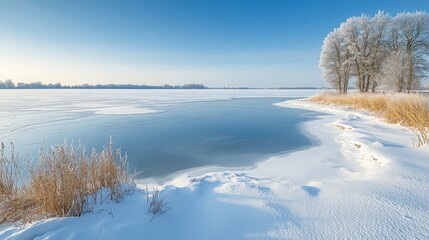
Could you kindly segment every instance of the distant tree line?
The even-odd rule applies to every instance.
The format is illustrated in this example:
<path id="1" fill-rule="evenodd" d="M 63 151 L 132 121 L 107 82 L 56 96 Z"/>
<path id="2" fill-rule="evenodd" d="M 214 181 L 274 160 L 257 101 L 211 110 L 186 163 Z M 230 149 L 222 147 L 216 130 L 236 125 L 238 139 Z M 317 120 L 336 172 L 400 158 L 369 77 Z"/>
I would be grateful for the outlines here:
<path id="1" fill-rule="evenodd" d="M 347 93 L 351 79 L 355 80 L 355 88 L 362 92 L 381 90 L 387 90 L 401 92 L 409 92 L 414 89 L 420 89 L 421 81 L 428 76 L 429 68 L 428 60 L 429 54 L 429 14 L 423 12 L 401 13 L 393 17 L 383 12 L 378 12 L 375 16 L 371 17 L 364 15 L 357 17 L 352 17 L 328 34 L 323 43 L 319 65 L 323 72 L 323 78 L 331 87 L 335 88 L 341 93 Z"/>
<path id="2" fill-rule="evenodd" d="M 207 87 L 201 84 L 195 84 L 173 85 L 175 86 L 170 85 L 154 86 L 145 85 L 123 84 L 103 84 L 91 85 L 87 84 L 77 85 L 63 85 L 59 83 L 52 84 L 52 83 L 45 84 L 39 81 L 30 83 L 22 83 L 20 82 L 16 84 L 11 80 L 9 79 L 4 81 L 0 81 L 0 89 L 206 89 Z"/>

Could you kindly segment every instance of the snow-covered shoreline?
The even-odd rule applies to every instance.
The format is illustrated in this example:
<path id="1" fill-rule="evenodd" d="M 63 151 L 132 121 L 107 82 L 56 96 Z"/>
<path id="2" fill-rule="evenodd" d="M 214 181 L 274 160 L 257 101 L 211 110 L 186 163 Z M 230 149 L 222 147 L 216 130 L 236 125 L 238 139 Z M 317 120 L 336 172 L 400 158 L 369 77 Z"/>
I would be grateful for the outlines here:
<path id="1" fill-rule="evenodd" d="M 429 149 L 413 147 L 413 133 L 401 126 L 388 124 L 373 116 L 351 110 L 319 105 L 300 100 L 291 100 L 276 105 L 280 107 L 300 108 L 325 113 L 318 118 L 303 124 L 303 129 L 321 142 L 317 146 L 288 154 L 272 157 L 255 165 L 254 169 L 217 170 L 210 173 L 206 171 L 202 175 L 185 173 L 166 183 L 164 190 L 171 210 L 150 222 L 151 216 L 147 214 L 146 196 L 140 190 L 145 187 L 140 184 L 134 194 L 126 197 L 122 203 L 107 203 L 93 214 L 87 214 L 79 218 L 49 219 L 19 228 L 12 226 L 0 228 L 0 239 L 140 239 L 145 237 L 155 239 L 330 239 L 429 238 Z"/>

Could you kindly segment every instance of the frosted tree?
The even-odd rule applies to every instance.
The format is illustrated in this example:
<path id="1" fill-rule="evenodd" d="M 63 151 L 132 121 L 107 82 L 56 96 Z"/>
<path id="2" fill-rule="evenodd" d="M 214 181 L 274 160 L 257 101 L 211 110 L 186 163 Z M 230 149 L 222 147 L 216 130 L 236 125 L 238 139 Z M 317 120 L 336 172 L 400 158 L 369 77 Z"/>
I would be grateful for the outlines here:
<path id="1" fill-rule="evenodd" d="M 393 22 L 397 32 L 398 40 L 397 40 L 399 47 L 405 51 L 408 68 L 404 79 L 406 92 L 410 92 L 413 87 L 418 87 L 420 79 L 421 79 L 427 76 L 429 66 L 427 58 L 429 54 L 429 14 L 422 12 L 416 12 L 414 13 L 401 13 L 394 17 Z"/>
<path id="2" fill-rule="evenodd" d="M 391 17 L 383 12 L 379 11 L 370 21 L 371 26 L 370 41 L 370 57 L 366 71 L 367 71 L 368 75 L 369 82 L 366 86 L 366 92 L 368 91 L 370 84 L 373 93 L 378 84 L 376 76 L 381 74 L 381 68 L 383 63 L 388 55 L 388 51 L 385 40 L 388 33 L 389 22 L 391 21 Z"/>
<path id="3" fill-rule="evenodd" d="M 378 12 L 375 16 L 371 17 L 364 15 L 357 17 L 352 17 L 348 19 L 326 37 L 322 49 L 319 65 L 323 71 L 323 78 L 340 92 L 347 92 L 347 88 L 350 77 L 356 78 L 356 87 L 362 92 L 374 91 L 378 88 L 401 92 L 410 92 L 412 88 L 420 88 L 420 81 L 428 76 L 429 70 L 429 14 L 421 12 L 399 14 L 393 18 L 383 12 Z"/>
<path id="4" fill-rule="evenodd" d="M 375 76 L 379 73 L 382 61 L 385 57 L 385 37 L 389 20 L 389 16 L 380 11 L 372 19 L 365 15 L 358 17 L 350 17 L 345 23 L 341 24 L 340 29 L 345 42 L 352 56 L 353 68 L 353 74 L 357 79 L 356 85 L 361 92 L 368 92 L 370 88 L 374 91 L 376 86 Z"/>
<path id="5" fill-rule="evenodd" d="M 396 17 L 389 22 L 388 27 L 388 32 L 386 38 L 386 45 L 388 53 L 387 57 L 382 64 L 381 73 L 379 76 L 379 80 L 381 84 L 380 87 L 383 90 L 402 92 L 405 87 L 404 82 L 405 78 L 406 66 L 406 54 L 405 54 L 403 41 L 401 36 L 399 28 L 396 22 Z"/>
<path id="6" fill-rule="evenodd" d="M 324 41 L 322 48 L 319 64 L 319 66 L 322 70 L 323 77 L 328 84 L 337 89 L 339 93 L 347 93 L 348 88 L 348 84 L 351 72 L 351 68 L 350 59 L 351 55 L 344 42 L 343 37 L 340 32 L 339 29 L 335 29 L 334 31 L 328 34 Z"/>
<path id="7" fill-rule="evenodd" d="M 364 79 L 365 58 L 367 58 L 367 52 L 368 52 L 366 39 L 369 31 L 369 18 L 366 16 L 362 16 L 360 17 L 354 17 L 350 18 L 344 23 L 340 24 L 340 30 L 345 42 L 348 49 L 352 55 L 353 69 L 354 74 L 357 78 L 356 84 L 362 93 L 365 88 L 365 77 Z"/>
<path id="8" fill-rule="evenodd" d="M 428 76 L 429 70 L 429 14 L 421 12 L 399 14 L 393 18 L 382 12 L 378 12 L 373 18 L 365 15 L 350 18 L 327 36 L 324 41 L 319 64 L 323 71 L 323 79 L 341 92 L 346 94 L 350 77 L 356 77 L 356 87 L 362 92 L 375 91 L 376 88 L 389 90 L 410 92 L 412 88 L 418 88 L 421 80 Z"/>
<path id="9" fill-rule="evenodd" d="M 383 62 L 380 73 L 377 77 L 377 80 L 379 84 L 379 88 L 383 90 L 387 90 L 391 91 L 402 92 L 405 87 L 405 75 L 408 71 L 409 68 L 408 65 L 407 55 L 402 49 L 398 48 L 397 50 L 392 50 L 388 56 Z"/>

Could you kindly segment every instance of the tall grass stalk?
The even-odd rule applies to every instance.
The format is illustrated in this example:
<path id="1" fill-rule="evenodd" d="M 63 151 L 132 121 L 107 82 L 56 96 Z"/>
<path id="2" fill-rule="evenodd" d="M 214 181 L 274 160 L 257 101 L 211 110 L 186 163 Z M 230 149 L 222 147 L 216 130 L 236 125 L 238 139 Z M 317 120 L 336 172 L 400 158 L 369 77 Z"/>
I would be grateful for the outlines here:
<path id="1" fill-rule="evenodd" d="M 10 145 L 9 156 L 6 152 L 6 147 L 2 141 L 0 147 L 0 197 L 6 195 L 4 196 L 15 194 L 17 194 L 19 181 L 21 177 L 21 172 L 20 170 L 18 157 L 15 154 L 14 149 L 14 145 L 12 142 Z"/>

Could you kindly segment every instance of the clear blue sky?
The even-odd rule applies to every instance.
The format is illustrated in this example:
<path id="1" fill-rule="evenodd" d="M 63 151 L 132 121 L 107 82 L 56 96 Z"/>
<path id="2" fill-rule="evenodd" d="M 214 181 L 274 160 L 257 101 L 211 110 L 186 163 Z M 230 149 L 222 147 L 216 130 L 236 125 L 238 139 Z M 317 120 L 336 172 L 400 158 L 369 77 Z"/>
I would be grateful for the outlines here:
<path id="1" fill-rule="evenodd" d="M 99 1 L 77 0 L 0 0 L 0 80 L 11 79 L 17 82 L 61 82 L 67 84 L 127 83 L 156 85 L 167 84 L 201 83 L 214 87 L 229 86 L 272 87 L 323 86 L 318 65 L 320 48 L 325 35 L 349 17 L 364 14 L 374 15 L 380 9 L 393 15 L 405 11 L 428 10 L 429 1 L 393 0 L 326 1 L 318 0 L 309 1 L 251 0 L 175 0 L 131 1 L 107 0 Z"/>

